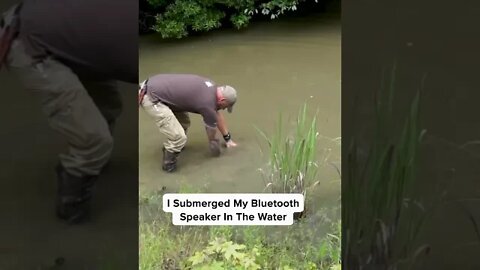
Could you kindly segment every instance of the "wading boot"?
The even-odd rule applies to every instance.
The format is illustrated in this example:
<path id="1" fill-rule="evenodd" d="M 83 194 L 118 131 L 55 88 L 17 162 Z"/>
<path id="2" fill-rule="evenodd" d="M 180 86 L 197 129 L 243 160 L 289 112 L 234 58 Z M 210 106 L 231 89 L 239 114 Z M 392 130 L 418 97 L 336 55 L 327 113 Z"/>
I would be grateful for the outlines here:
<path id="1" fill-rule="evenodd" d="M 90 202 L 94 185 L 97 179 L 97 176 L 85 177 L 77 177 L 67 173 L 61 165 L 57 165 L 56 169 L 58 180 L 58 185 L 56 207 L 57 216 L 61 219 L 74 224 L 79 223 L 87 219 L 90 213 Z"/>
<path id="2" fill-rule="evenodd" d="M 179 153 L 175 153 L 167 151 L 164 147 L 163 149 L 163 164 L 162 169 L 165 171 L 170 173 L 175 171 L 177 167 L 177 157 Z"/>

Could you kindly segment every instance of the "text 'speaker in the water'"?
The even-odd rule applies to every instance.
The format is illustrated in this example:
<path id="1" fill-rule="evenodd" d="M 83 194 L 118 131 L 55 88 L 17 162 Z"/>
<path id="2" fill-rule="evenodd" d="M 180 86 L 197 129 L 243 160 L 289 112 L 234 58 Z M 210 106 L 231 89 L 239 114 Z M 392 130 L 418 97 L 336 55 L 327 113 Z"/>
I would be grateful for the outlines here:
<path id="1" fill-rule="evenodd" d="M 281 214 L 259 213 L 253 214 L 239 213 L 235 213 L 236 217 L 238 221 L 254 221 L 257 219 L 260 221 L 287 221 L 287 214 Z M 182 222 L 201 221 L 205 222 L 226 220 L 227 221 L 230 219 L 226 213 L 220 214 L 211 214 L 207 213 L 201 214 L 194 214 L 180 213 L 180 218 L 178 219 Z"/>

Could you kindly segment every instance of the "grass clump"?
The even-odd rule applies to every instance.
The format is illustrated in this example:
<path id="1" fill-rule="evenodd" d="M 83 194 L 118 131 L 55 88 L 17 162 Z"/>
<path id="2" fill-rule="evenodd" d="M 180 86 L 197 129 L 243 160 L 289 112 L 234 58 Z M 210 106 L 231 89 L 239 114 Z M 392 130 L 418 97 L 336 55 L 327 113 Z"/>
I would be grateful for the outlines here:
<path id="1" fill-rule="evenodd" d="M 140 222 L 139 253 L 139 270 L 176 269 L 186 269 L 186 261 L 191 254 L 202 247 L 202 243 L 206 240 L 204 232 L 201 228 L 180 228 L 169 225 L 169 220 L 163 216 L 161 220 L 150 222 Z"/>
<path id="2" fill-rule="evenodd" d="M 265 174 L 266 182 L 266 189 L 274 193 L 300 193 L 307 197 L 307 191 L 320 183 L 316 179 L 319 166 L 317 161 L 318 155 L 318 140 L 317 121 L 316 116 L 310 119 L 307 116 L 307 106 L 305 103 L 296 119 L 295 126 L 290 133 L 285 133 L 282 114 L 280 114 L 275 133 L 269 137 L 262 131 L 257 129 L 268 145 L 269 152 L 269 160 L 268 169 Z"/>
<path id="3" fill-rule="evenodd" d="M 358 147 L 355 141 L 352 142 L 348 155 L 347 167 L 349 171 L 344 180 L 343 212 L 342 220 L 345 224 L 343 252 L 345 267 L 352 270 L 361 269 L 397 269 L 402 262 L 412 263 L 416 255 L 420 254 L 424 249 L 413 250 L 411 245 L 417 234 L 424 217 L 422 204 L 413 199 L 412 189 L 415 179 L 419 144 L 422 133 L 418 126 L 419 104 L 420 96 L 418 92 L 414 97 L 404 123 L 399 130 L 396 122 L 393 117 L 394 81 L 395 70 L 393 70 L 391 85 L 386 97 L 377 96 L 376 111 L 376 132 L 364 165 L 358 157 Z"/>

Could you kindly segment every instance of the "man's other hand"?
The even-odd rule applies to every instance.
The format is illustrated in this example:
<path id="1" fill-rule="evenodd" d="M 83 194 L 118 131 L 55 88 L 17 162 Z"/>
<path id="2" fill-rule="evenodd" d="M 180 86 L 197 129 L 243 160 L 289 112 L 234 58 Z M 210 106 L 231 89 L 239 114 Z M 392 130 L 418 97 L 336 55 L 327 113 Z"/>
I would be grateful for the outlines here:
<path id="1" fill-rule="evenodd" d="M 220 144 L 218 140 L 210 140 L 209 143 L 209 147 L 211 154 L 215 157 L 221 156 L 220 155 L 221 153 Z"/>

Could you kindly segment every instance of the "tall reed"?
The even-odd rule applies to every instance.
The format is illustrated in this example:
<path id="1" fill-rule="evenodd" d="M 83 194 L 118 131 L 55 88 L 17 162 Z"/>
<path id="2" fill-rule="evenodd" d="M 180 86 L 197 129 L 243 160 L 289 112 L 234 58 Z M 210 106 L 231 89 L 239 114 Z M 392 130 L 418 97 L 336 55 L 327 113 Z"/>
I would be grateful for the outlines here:
<path id="1" fill-rule="evenodd" d="M 421 212 L 421 205 L 411 197 L 417 169 L 419 143 L 422 133 L 418 125 L 420 93 L 416 92 L 402 127 L 398 129 L 393 114 L 395 68 L 393 68 L 390 89 L 386 91 L 386 96 L 376 95 L 376 130 L 365 162 L 360 160 L 358 154 L 358 145 L 353 139 L 348 151 L 347 170 L 342 187 L 342 220 L 344 227 L 342 250 L 343 256 L 343 266 L 348 270 L 367 269 L 398 269 L 401 262 L 412 261 L 421 250 L 412 250 L 412 245 L 424 216 Z"/>
<path id="2" fill-rule="evenodd" d="M 305 103 L 297 116 L 294 128 L 285 129 L 281 112 L 280 114 L 274 134 L 269 137 L 262 131 L 257 129 L 268 144 L 269 165 L 266 175 L 266 188 L 275 193 L 302 193 L 306 199 L 308 189 L 317 185 L 320 182 L 316 179 L 319 167 L 317 162 L 318 146 L 317 116 L 311 118 L 307 117 L 307 104 Z"/>

